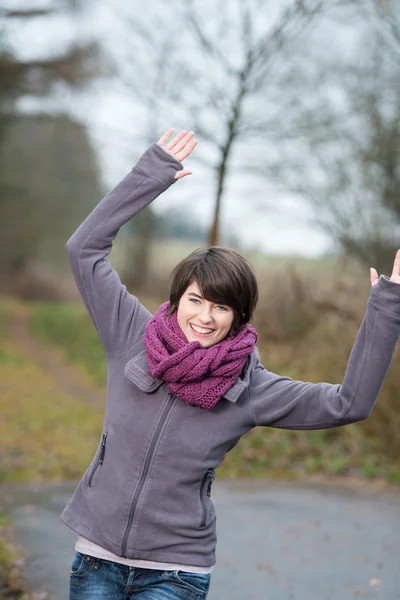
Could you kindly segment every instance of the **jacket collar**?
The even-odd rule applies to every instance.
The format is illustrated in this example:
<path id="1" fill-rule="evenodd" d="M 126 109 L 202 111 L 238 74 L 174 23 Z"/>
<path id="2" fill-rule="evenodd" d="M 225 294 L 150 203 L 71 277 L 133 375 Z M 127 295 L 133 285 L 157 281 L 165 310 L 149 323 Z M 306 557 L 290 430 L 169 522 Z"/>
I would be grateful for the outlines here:
<path id="1" fill-rule="evenodd" d="M 124 375 L 131 381 L 141 390 L 146 393 L 154 393 L 161 385 L 165 384 L 163 380 L 151 375 L 146 355 L 146 350 L 144 350 L 125 364 Z M 257 360 L 256 350 L 248 357 L 242 376 L 238 378 L 229 390 L 224 394 L 224 398 L 233 403 L 237 401 L 242 392 L 249 386 L 251 373 Z"/>

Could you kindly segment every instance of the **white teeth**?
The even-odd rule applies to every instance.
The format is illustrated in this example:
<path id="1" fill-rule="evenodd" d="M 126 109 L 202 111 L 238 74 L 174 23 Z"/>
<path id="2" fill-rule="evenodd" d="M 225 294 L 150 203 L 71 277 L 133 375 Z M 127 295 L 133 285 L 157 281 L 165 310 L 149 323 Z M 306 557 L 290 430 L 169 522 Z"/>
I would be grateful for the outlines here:
<path id="1" fill-rule="evenodd" d="M 212 332 L 213 330 L 214 329 L 209 329 L 201 328 L 192 324 L 190 324 L 191 326 L 194 330 L 195 331 L 201 334 L 208 334 Z"/>

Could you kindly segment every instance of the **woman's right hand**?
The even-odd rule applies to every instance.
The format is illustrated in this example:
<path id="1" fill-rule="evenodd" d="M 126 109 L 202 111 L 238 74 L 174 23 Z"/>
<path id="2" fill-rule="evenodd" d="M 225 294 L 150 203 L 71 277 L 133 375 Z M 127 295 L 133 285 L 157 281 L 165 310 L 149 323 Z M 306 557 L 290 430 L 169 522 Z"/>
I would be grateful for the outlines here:
<path id="1" fill-rule="evenodd" d="M 190 155 L 199 141 L 192 139 L 195 136 L 193 131 L 182 130 L 174 137 L 169 142 L 168 140 L 175 130 L 171 128 L 162 135 L 162 136 L 157 143 L 160 146 L 177 160 L 181 162 Z M 176 172 L 174 179 L 182 178 L 193 173 L 191 172 L 193 171 L 184 169 Z"/>

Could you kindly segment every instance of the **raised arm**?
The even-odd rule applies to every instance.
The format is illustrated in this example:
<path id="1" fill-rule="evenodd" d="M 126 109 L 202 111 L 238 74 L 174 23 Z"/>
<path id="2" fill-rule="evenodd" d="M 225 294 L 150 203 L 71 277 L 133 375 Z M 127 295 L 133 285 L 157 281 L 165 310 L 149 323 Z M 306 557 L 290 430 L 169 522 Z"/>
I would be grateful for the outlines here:
<path id="1" fill-rule="evenodd" d="M 134 296 L 129 294 L 107 258 L 112 248 L 112 243 L 122 225 L 128 221 L 169 187 L 175 180 L 190 174 L 189 170 L 184 170 L 180 161 L 190 154 L 197 142 L 193 138 L 193 132 L 182 131 L 170 141 L 167 141 L 173 130 L 168 130 L 157 143 L 153 143 L 140 159 L 133 169 L 96 207 L 68 241 L 66 245 L 74 277 L 84 303 L 95 325 L 106 353 L 120 352 L 135 344 L 144 333 L 144 326 L 151 315 Z"/>
<path id="2" fill-rule="evenodd" d="M 391 362 L 400 333 L 400 250 L 396 257 L 394 271 L 390 279 L 382 274 L 378 280 L 376 272 L 371 272 L 372 289 L 366 312 L 349 359 L 344 379 L 342 384 L 314 383 L 293 380 L 287 377 L 282 377 L 268 371 L 259 362 L 254 372 L 250 386 L 250 405 L 256 425 L 267 425 L 279 428 L 300 430 L 332 428 L 365 419 L 370 415 Z"/>

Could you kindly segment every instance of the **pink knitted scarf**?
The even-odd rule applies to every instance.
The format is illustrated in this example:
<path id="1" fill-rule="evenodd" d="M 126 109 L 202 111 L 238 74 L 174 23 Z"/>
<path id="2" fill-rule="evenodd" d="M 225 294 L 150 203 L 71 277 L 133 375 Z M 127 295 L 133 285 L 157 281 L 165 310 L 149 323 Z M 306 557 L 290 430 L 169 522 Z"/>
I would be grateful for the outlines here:
<path id="1" fill-rule="evenodd" d="M 234 335 L 229 335 L 222 341 L 208 348 L 203 348 L 198 341 L 188 342 L 178 324 L 176 311 L 171 315 L 165 315 L 170 302 L 161 305 L 151 320 L 147 323 L 144 341 L 146 348 L 148 364 L 152 375 L 161 379 L 167 383 L 169 391 L 189 404 L 198 406 L 207 410 L 213 408 L 218 401 L 235 382 L 242 370 L 247 358 L 253 351 L 258 337 L 255 329 L 249 325 L 242 325 Z"/>

